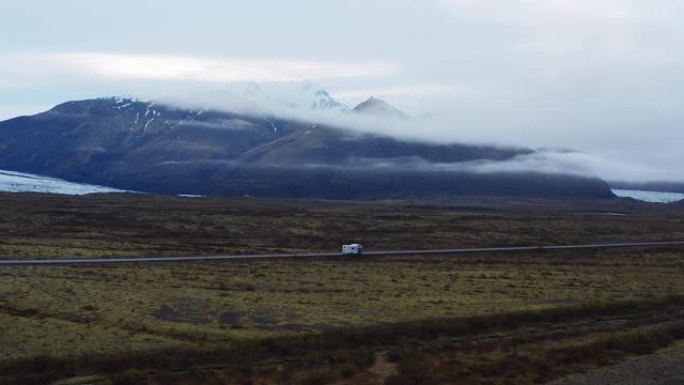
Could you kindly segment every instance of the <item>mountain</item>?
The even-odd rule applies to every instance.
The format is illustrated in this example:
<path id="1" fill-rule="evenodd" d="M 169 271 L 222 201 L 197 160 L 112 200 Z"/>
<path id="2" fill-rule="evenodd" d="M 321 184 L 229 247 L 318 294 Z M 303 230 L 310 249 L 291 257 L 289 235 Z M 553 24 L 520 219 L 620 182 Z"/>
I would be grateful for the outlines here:
<path id="1" fill-rule="evenodd" d="M 0 123 L 0 168 L 50 176 L 75 182 L 111 186 L 126 190 L 175 194 L 196 194 L 222 196 L 239 196 L 246 195 L 293 198 L 333 198 L 337 199 L 467 195 L 570 198 L 614 198 L 605 182 L 595 178 L 535 173 L 480 173 L 455 171 L 452 166 L 468 162 L 491 162 L 504 161 L 534 153 L 531 149 L 416 142 L 345 129 L 329 125 L 282 118 L 256 113 L 237 113 L 203 107 L 187 108 L 127 98 L 102 98 L 67 102 L 41 114 L 16 118 Z M 356 112 L 374 111 L 375 106 L 385 106 L 374 98 L 364 107 L 357 106 Z M 319 100 L 329 100 L 321 92 Z"/>
<path id="2" fill-rule="evenodd" d="M 29 174 L 0 170 L 0 192 L 29 192 L 55 194 L 74 195 L 83 195 L 99 193 L 123 193 L 127 191 L 100 186 L 73 183 L 58 179 Z"/>
<path id="3" fill-rule="evenodd" d="M 402 119 L 406 119 L 409 117 L 404 112 L 394 107 L 388 103 L 381 99 L 371 97 L 363 102 L 357 105 L 352 111 L 363 114 L 379 116 L 392 117 Z"/>

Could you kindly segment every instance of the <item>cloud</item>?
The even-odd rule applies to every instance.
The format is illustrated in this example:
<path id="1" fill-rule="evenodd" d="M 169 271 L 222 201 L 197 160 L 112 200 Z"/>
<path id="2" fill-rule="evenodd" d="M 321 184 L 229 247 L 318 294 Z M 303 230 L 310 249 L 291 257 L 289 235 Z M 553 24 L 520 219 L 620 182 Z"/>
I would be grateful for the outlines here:
<path id="1" fill-rule="evenodd" d="M 595 155 L 576 152 L 541 150 L 531 154 L 520 155 L 508 160 L 482 160 L 448 163 L 433 163 L 416 156 L 411 156 L 392 158 L 357 158 L 349 159 L 343 163 L 333 165 L 327 164 L 310 164 L 298 167 L 317 169 L 325 168 L 340 169 L 377 170 L 432 171 L 458 172 L 484 174 L 509 174 L 532 173 L 594 177 L 613 182 L 660 182 L 674 180 L 684 180 L 684 171 L 674 168 L 670 170 L 650 167 L 635 163 L 614 161 Z M 291 166 L 281 164 L 272 166 L 286 168 Z"/>
<path id="2" fill-rule="evenodd" d="M 169 124 L 181 126 L 185 125 L 221 131 L 236 131 L 253 129 L 254 125 L 251 122 L 235 118 L 237 119 L 216 119 L 208 121 L 194 121 L 196 120 L 189 121 L 185 120 L 181 121 L 176 120 L 168 121 Z"/>
<path id="3" fill-rule="evenodd" d="M 220 82 L 253 81 L 261 82 L 270 81 L 284 82 L 310 79 L 314 80 L 332 78 L 360 77 L 386 75 L 394 70 L 395 64 L 387 62 L 340 62 L 309 60 L 217 58 L 213 57 L 166 55 L 151 55 L 84 52 L 86 53 L 57 53 L 45 55 L 42 59 L 69 68 L 86 72 L 99 77 L 135 79 L 178 80 Z"/>
<path id="4" fill-rule="evenodd" d="M 573 56 L 594 55 L 593 59 L 614 58 L 637 54 L 648 47 L 648 39 L 644 39 L 644 30 L 649 30 L 649 25 L 658 25 L 663 15 L 657 13 L 658 7 L 635 0 L 494 0 L 488 1 L 466 0 L 438 0 L 440 4 L 452 12 L 456 17 L 476 19 L 493 22 L 505 27 L 519 35 L 519 41 L 511 46 L 511 50 L 542 53 L 552 55 Z"/>
<path id="5" fill-rule="evenodd" d="M 437 0 L 437 2 L 451 11 L 458 16 L 476 18 L 486 18 L 512 22 L 525 20 L 532 23 L 535 19 L 558 20 L 579 23 L 591 21 L 604 21 L 616 20 L 623 21 L 641 19 L 650 16 L 654 7 L 644 6 L 643 2 L 636 0 L 603 0 L 599 2 L 592 0 Z"/>
<path id="6" fill-rule="evenodd" d="M 542 102 L 527 107 L 534 111 L 541 107 L 548 114 L 535 117 L 536 121 L 528 119 L 529 111 L 520 109 L 519 104 L 513 104 L 514 111 L 504 108 L 477 109 L 464 110 L 462 106 L 454 106 L 454 111 L 426 116 L 418 115 L 406 120 L 383 116 L 370 116 L 337 110 L 329 111 L 312 110 L 311 106 L 322 86 L 311 82 L 298 83 L 241 83 L 225 85 L 219 90 L 208 93 L 197 92 L 160 99 L 158 102 L 197 109 L 206 108 L 234 113 L 296 120 L 306 124 L 322 124 L 345 129 L 356 139 L 361 135 L 371 134 L 389 136 L 404 140 L 441 144 L 452 143 L 528 148 L 567 148 L 586 152 L 545 150 L 533 155 L 520 157 L 504 162 L 481 162 L 439 165 L 431 164 L 430 167 L 476 172 L 512 172 L 533 171 L 579 175 L 598 176 L 604 179 L 634 181 L 657 180 L 684 180 L 684 171 L 679 171 L 676 166 L 677 148 L 684 133 L 662 136 L 654 135 L 654 131 L 642 129 L 644 123 L 637 120 L 639 114 L 625 113 L 610 119 L 612 127 L 598 119 L 604 111 L 587 110 L 580 113 L 571 108 L 566 111 L 552 110 Z M 530 121 L 530 126 L 513 127 L 508 119 Z M 408 165 L 419 165 L 410 161 Z"/>
<path id="7" fill-rule="evenodd" d="M 204 95 L 194 94 L 185 98 L 168 99 L 161 102 L 183 107 L 207 108 L 234 113 L 262 116 L 268 119 L 290 119 L 314 126 L 323 124 L 347 130 L 353 141 L 367 134 L 388 136 L 403 140 L 440 144 L 451 143 L 463 143 L 475 145 L 516 146 L 524 148 L 543 143 L 560 143 L 552 138 L 544 139 L 540 132 L 530 131 L 525 136 L 499 129 L 491 129 L 487 133 L 477 129 L 455 129 L 458 125 L 455 118 L 450 115 L 423 117 L 413 117 L 407 120 L 383 116 L 371 116 L 338 110 L 324 111 L 312 110 L 306 100 L 309 91 L 317 89 L 313 83 L 300 84 L 284 84 L 258 85 L 259 92 L 250 96 L 268 96 L 270 87 L 275 87 L 281 101 L 301 100 L 296 104 L 278 104 L 268 97 L 260 103 L 258 98 L 247 99 L 239 93 L 226 91 Z M 648 165 L 635 160 L 591 154 L 574 151 L 538 150 L 537 152 L 503 161 L 479 161 L 452 163 L 430 163 L 417 157 L 408 157 L 392 159 L 351 159 L 346 163 L 335 166 L 327 165 L 307 165 L 312 168 L 331 167 L 354 168 L 410 168 L 418 170 L 437 170 L 482 173 L 508 173 L 531 172 L 588 176 L 617 181 L 661 181 L 684 180 L 684 171 L 674 167 L 657 167 Z M 244 83 L 236 88 L 245 91 Z M 628 144 L 618 143 L 624 148 Z M 555 135 L 552 131 L 549 136 Z"/>
<path id="8" fill-rule="evenodd" d="M 105 82 L 117 80 L 132 80 L 224 83 L 244 81 L 267 82 L 282 82 L 339 78 L 359 78 L 389 75 L 397 69 L 398 63 L 389 61 L 350 61 L 298 60 L 277 58 L 269 59 L 254 59 L 176 55 L 153 55 L 95 52 L 7 52 L 1 54 L 0 68 L 3 74 L 1 88 L 27 87 L 31 85 L 44 87 L 54 84 Z"/>
<path id="9" fill-rule="evenodd" d="M 532 154 L 519 156 L 507 161 L 497 162 L 473 162 L 464 165 L 464 171 L 469 170 L 475 172 L 491 173 L 498 172 L 539 172 L 544 173 L 567 174 L 581 176 L 594 176 L 610 181 L 655 181 L 684 180 L 684 170 L 675 167 L 671 168 L 650 167 L 637 162 L 619 161 L 597 155 L 568 151 L 542 151 Z"/>
<path id="10" fill-rule="evenodd" d="M 343 89 L 333 90 L 335 97 L 342 99 L 368 98 L 369 96 L 384 97 L 407 96 L 411 96 L 415 97 L 423 95 L 431 95 L 448 94 L 458 92 L 458 88 L 450 85 L 440 84 L 417 84 L 419 85 L 396 86 L 377 88 L 351 89 L 345 90 Z"/>
<path id="11" fill-rule="evenodd" d="M 171 160 L 155 163 L 159 166 L 177 166 L 188 165 L 192 166 L 203 165 L 220 165 L 227 166 L 240 165 L 240 163 L 234 160 L 230 159 L 195 159 L 191 160 Z"/>

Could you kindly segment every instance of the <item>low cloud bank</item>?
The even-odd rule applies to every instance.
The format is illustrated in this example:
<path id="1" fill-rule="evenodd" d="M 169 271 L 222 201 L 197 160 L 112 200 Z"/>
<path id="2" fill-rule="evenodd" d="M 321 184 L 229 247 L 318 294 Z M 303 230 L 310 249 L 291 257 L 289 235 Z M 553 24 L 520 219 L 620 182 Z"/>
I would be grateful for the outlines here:
<path id="1" fill-rule="evenodd" d="M 568 148 L 567 142 L 549 140 L 531 130 L 518 134 L 497 129 L 477 131 L 463 126 L 463 122 L 446 115 L 436 116 L 414 116 L 409 119 L 400 119 L 390 116 L 366 115 L 349 111 L 352 106 L 339 105 L 329 109 L 311 108 L 319 106 L 322 98 L 336 102 L 316 84 L 309 82 L 299 83 L 241 83 L 234 87 L 206 93 L 159 98 L 160 102 L 186 108 L 201 109 L 206 108 L 241 114 L 271 118 L 290 119 L 313 125 L 323 125 L 346 129 L 351 134 L 371 134 L 388 136 L 403 140 L 442 144 L 451 143 L 526 148 Z M 448 170 L 479 173 L 520 172 L 533 172 L 595 177 L 610 181 L 684 181 L 684 170 L 674 167 L 659 167 L 633 160 L 583 152 L 578 151 L 543 149 L 529 155 L 522 155 L 506 161 L 483 161 L 442 164 L 429 163 L 419 159 L 370 160 L 356 159 L 344 167 L 406 167 L 418 169 Z M 620 138 L 616 136 L 616 145 L 620 145 Z M 323 165 L 308 165 L 315 168 Z"/>
<path id="2" fill-rule="evenodd" d="M 495 160 L 483 160 L 449 163 L 433 163 L 416 156 L 383 159 L 369 158 L 353 158 L 344 163 L 335 165 L 325 164 L 310 164 L 298 167 L 317 169 L 321 168 L 352 169 L 401 170 L 420 171 L 446 171 L 484 174 L 505 173 L 532 173 L 559 174 L 588 177 L 596 177 L 610 181 L 634 180 L 635 176 L 639 176 L 639 180 L 663 180 L 672 177 L 671 170 L 655 170 L 648 167 L 612 161 L 594 155 L 576 152 L 540 150 L 532 154 L 520 155 L 508 160 L 499 161 Z M 288 167 L 285 165 L 272 165 L 276 167 Z"/>

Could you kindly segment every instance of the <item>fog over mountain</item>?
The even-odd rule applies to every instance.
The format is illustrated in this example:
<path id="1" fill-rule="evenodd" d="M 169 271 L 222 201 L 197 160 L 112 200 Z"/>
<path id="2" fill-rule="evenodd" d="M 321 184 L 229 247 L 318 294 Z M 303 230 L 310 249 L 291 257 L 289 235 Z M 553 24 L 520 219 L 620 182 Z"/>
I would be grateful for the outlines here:
<path id="1" fill-rule="evenodd" d="M 475 131 L 467 127 L 459 127 L 451 114 L 410 115 L 394 107 L 385 100 L 371 96 L 352 110 L 363 114 L 349 114 L 352 108 L 338 101 L 334 95 L 324 89 L 323 85 L 315 82 L 243 82 L 226 85 L 208 92 L 179 93 L 158 98 L 160 102 L 174 105 L 180 108 L 210 108 L 221 111 L 260 115 L 264 114 L 304 122 L 320 122 L 354 131 L 388 136 L 407 140 L 438 144 L 458 143 L 507 147 L 535 148 L 535 153 L 504 161 L 490 162 L 475 162 L 471 164 L 443 165 L 438 167 L 461 171 L 489 173 L 496 172 L 540 172 L 599 177 L 610 181 L 651 181 L 684 180 L 684 170 L 676 166 L 656 168 L 633 160 L 623 160 L 621 156 L 609 157 L 560 144 L 555 147 L 545 147 L 542 140 L 532 132 L 514 138 L 493 130 Z M 416 162 L 415 168 L 425 167 Z"/>

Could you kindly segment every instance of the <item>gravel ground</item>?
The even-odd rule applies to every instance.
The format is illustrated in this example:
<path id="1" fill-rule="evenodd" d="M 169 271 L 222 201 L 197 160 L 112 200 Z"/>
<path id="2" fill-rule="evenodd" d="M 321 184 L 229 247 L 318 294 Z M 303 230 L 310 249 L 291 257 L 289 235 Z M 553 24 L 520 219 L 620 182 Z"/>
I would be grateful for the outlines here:
<path id="1" fill-rule="evenodd" d="M 583 374 L 573 375 L 547 383 L 547 385 L 684 385 L 684 343 L 680 343 L 675 346 L 654 354 L 633 359 L 620 364 L 596 370 Z"/>

